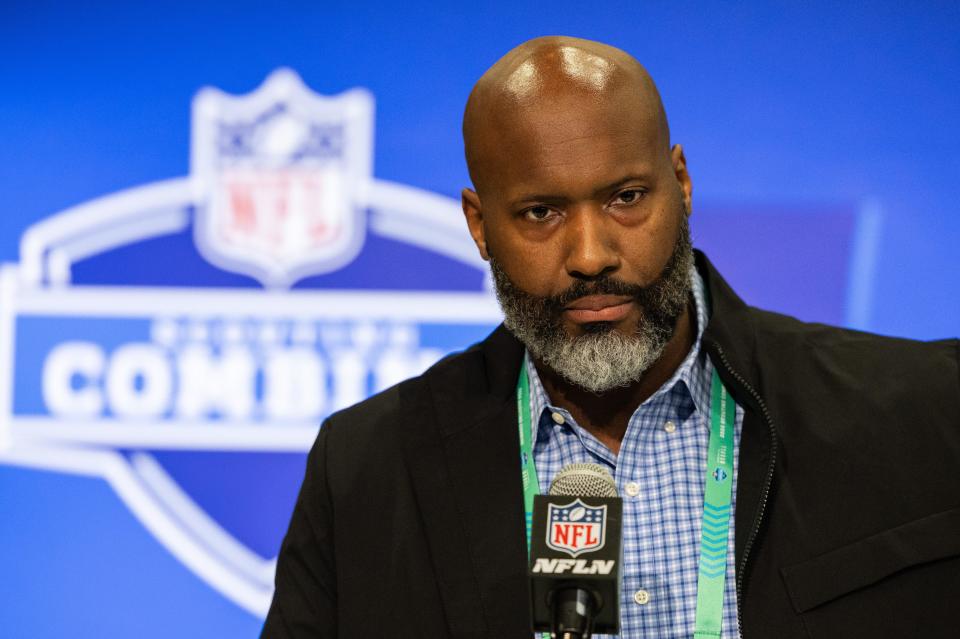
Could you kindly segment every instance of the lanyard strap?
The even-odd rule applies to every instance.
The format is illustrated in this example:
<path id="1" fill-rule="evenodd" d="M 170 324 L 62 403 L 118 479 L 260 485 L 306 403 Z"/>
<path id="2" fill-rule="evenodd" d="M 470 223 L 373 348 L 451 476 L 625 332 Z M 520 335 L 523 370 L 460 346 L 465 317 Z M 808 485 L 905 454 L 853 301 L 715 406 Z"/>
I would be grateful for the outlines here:
<path id="1" fill-rule="evenodd" d="M 698 575 L 694 639 L 714 639 L 721 636 L 723 606 L 727 558 L 727 545 L 731 505 L 733 470 L 734 430 L 736 415 L 736 405 L 714 368 L 711 388 L 710 434 L 705 475 L 705 487 Z M 516 391 L 527 548 L 529 554 L 534 496 L 539 494 L 539 484 L 533 456 L 532 424 L 529 379 L 527 373 L 526 363 L 522 361 Z"/>
<path id="2" fill-rule="evenodd" d="M 529 380 L 525 363 L 522 362 L 516 391 L 520 449 L 521 455 L 521 474 L 524 499 L 526 536 L 528 556 L 530 549 L 534 497 L 539 494 L 539 483 L 533 456 L 532 427 L 530 400 Z M 540 639 L 550 639 L 550 633 L 543 633 Z"/>
<path id="3" fill-rule="evenodd" d="M 534 498 L 540 491 L 533 455 L 532 428 L 529 381 L 526 366 L 522 361 L 516 392 L 521 460 L 521 474 L 524 499 L 527 548 L 529 555 L 530 546 Z"/>
<path id="4" fill-rule="evenodd" d="M 713 639 L 721 636 L 723 606 L 727 560 L 727 548 L 731 503 L 733 472 L 734 430 L 736 415 L 736 406 L 714 368 L 712 379 L 711 392 L 710 435 L 705 476 L 705 485 L 698 573 L 697 598 L 694 639 Z"/>

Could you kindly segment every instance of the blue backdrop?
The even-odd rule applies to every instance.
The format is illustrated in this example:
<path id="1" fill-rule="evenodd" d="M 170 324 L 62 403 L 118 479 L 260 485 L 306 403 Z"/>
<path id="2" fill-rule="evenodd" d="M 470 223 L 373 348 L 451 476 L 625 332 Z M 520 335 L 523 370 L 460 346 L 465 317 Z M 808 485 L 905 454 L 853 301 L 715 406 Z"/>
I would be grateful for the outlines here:
<path id="1" fill-rule="evenodd" d="M 270 412 L 268 373 L 250 378 L 255 406 L 238 419 L 226 400 L 200 417 L 254 430 L 277 422 L 277 446 L 254 434 L 242 444 L 194 433 L 174 399 L 147 415 L 150 392 L 174 374 L 170 398 L 187 386 L 181 369 L 187 346 L 201 344 L 218 357 L 230 352 L 230 329 L 261 331 L 245 342 L 255 367 L 267 371 L 276 342 L 290 348 L 308 331 L 313 355 L 332 399 L 303 413 L 318 416 L 480 336 L 494 322 L 483 304 L 483 271 L 461 251 L 466 234 L 450 202 L 468 182 L 458 129 L 463 103 L 475 79 L 506 50 L 529 37 L 559 33 L 598 39 L 626 49 L 648 67 L 663 93 L 674 141 L 684 144 L 694 184 L 694 237 L 749 302 L 800 316 L 888 334 L 927 339 L 960 334 L 960 125 L 960 6 L 953 2 L 643 3 L 508 2 L 419 5 L 408 3 L 234 3 L 102 3 L 4 2 L 0 8 L 0 262 L 22 266 L 7 279 L 0 359 L 10 362 L 1 391 L 0 462 L 0 616 L 5 637 L 237 637 L 257 635 L 263 582 L 303 471 L 303 432 Z M 371 172 L 378 181 L 408 186 L 410 221 L 429 208 L 438 238 L 429 247 L 371 202 L 363 214 L 370 229 L 359 258 L 340 269 L 307 277 L 276 303 L 287 314 L 263 319 L 263 303 L 225 296 L 229 316 L 191 308 L 185 297 L 125 298 L 122 290 L 168 287 L 263 290 L 255 276 L 214 267 L 194 246 L 193 215 L 203 207 L 184 200 L 167 233 L 76 258 L 58 289 L 52 252 L 35 298 L 11 292 L 24 267 L 27 229 L 59 212 L 120 191 L 191 174 L 191 101 L 204 86 L 246 95 L 283 66 L 296 72 L 312 90 L 327 96 L 363 86 L 376 101 Z M 361 311 L 338 315 L 347 298 L 322 296 L 359 290 L 463 294 L 462 298 L 397 298 L 396 314 L 363 321 Z M 80 419 L 57 401 L 54 352 L 76 368 L 63 379 L 65 398 L 93 397 L 107 406 Z M 144 344 L 125 396 L 111 381 L 130 344 Z M 367 357 L 355 394 L 343 390 L 353 362 L 337 354 L 359 350 Z M 151 433 L 165 424 L 186 429 L 176 446 Z M 330 303 L 314 318 L 298 291 Z M 447 308 L 480 309 L 474 322 Z M 113 290 L 83 298 L 84 286 Z M 201 533 L 204 516 L 220 527 Z M 64 424 L 87 436 L 61 435 Z M 181 531 L 205 542 L 177 541 Z M 746 255 L 738 244 L 763 246 Z"/>

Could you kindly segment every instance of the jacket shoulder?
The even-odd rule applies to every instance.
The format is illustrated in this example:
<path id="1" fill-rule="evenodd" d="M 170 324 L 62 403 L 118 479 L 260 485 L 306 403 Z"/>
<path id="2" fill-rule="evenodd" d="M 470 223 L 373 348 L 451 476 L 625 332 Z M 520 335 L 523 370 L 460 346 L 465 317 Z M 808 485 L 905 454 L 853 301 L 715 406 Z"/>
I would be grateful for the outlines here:
<path id="1" fill-rule="evenodd" d="M 395 451 L 397 438 L 405 435 L 412 428 L 417 428 L 424 420 L 423 409 L 436 398 L 433 390 L 439 383 L 448 388 L 470 388 L 469 379 L 477 375 L 477 370 L 482 370 L 480 343 L 465 350 L 448 355 L 431 366 L 422 374 L 403 381 L 353 405 L 333 413 L 324 422 L 321 428 L 327 430 L 328 458 L 345 458 L 355 462 L 364 457 L 376 456 L 377 451 L 384 448 Z"/>
<path id="2" fill-rule="evenodd" d="M 806 322 L 793 317 L 749 306 L 748 310 L 751 315 L 760 340 L 771 340 L 783 347 L 797 347 L 808 346 L 857 350 L 876 353 L 881 356 L 916 354 L 923 357 L 936 356 L 946 357 L 956 363 L 960 346 L 960 340 L 954 338 L 929 341 L 889 336 L 814 322 Z"/>
<path id="3" fill-rule="evenodd" d="M 960 341 L 953 339 L 926 341 L 887 336 L 817 323 L 806 322 L 778 313 L 751 308 L 749 312 L 755 328 L 756 346 L 760 360 L 768 364 L 763 369 L 767 372 L 778 369 L 789 371 L 791 376 L 809 382 L 816 379 L 827 385 L 859 387 L 866 391 L 876 390 L 941 395 L 945 393 L 960 394 Z"/>

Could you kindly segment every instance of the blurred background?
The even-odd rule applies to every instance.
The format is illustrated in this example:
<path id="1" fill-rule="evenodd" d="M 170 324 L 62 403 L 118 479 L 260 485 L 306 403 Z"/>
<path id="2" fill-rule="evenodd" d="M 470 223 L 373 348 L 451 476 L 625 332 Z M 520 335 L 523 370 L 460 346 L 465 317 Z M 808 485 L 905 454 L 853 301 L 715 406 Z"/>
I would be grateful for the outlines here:
<path id="1" fill-rule="evenodd" d="M 458 211 L 458 191 L 468 183 L 459 131 L 462 106 L 475 79 L 502 54 L 530 36 L 564 34 L 596 39 L 625 49 L 647 66 L 661 89 L 675 142 L 683 143 L 694 183 L 693 236 L 747 302 L 802 317 L 897 336 L 932 339 L 960 334 L 960 37 L 960 5 L 954 2 L 714 2 L 271 3 L 0 2 L 0 408 L 0 635 L 14 637 L 244 637 L 257 635 L 269 597 L 272 565 L 303 471 L 304 456 L 323 416 L 419 370 L 445 353 L 482 338 L 498 320 Z M 311 220 L 327 231 L 299 234 L 292 219 Z M 331 103 L 310 95 L 336 96 L 357 87 L 351 98 Z M 302 203 L 322 190 L 319 206 Z M 256 98 L 231 102 L 262 87 Z"/>

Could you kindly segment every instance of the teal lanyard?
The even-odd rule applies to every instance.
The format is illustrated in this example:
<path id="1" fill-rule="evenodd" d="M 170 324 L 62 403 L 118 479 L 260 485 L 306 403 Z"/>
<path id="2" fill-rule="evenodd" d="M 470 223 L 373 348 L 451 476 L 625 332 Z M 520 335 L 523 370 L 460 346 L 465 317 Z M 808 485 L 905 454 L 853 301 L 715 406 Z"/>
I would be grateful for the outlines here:
<path id="1" fill-rule="evenodd" d="M 732 493 L 734 440 L 736 405 L 729 393 L 723 385 L 715 368 L 712 377 L 711 393 L 710 434 L 705 475 L 705 489 L 701 533 L 694 639 L 717 638 L 721 636 L 723 604 L 726 572 L 727 548 Z"/>
<path id="2" fill-rule="evenodd" d="M 714 368 L 711 389 L 710 433 L 705 479 L 705 490 L 700 545 L 694 639 L 713 639 L 721 636 L 726 569 L 727 548 L 732 492 L 734 439 L 736 405 Z M 529 554 L 534 495 L 539 494 L 539 484 L 533 457 L 532 426 L 529 380 L 524 361 L 521 368 L 516 391 L 527 546 Z"/>
<path id="3" fill-rule="evenodd" d="M 516 391 L 519 433 L 519 439 L 521 454 L 521 474 L 523 489 L 525 513 L 525 524 L 528 555 L 530 547 L 534 497 L 539 494 L 539 482 L 533 457 L 532 426 L 529 383 L 525 362 L 522 362 Z M 540 639 L 550 639 L 550 633 L 543 633 Z"/>
<path id="4" fill-rule="evenodd" d="M 521 372 L 518 380 L 516 393 L 521 457 L 521 474 L 524 498 L 526 536 L 528 553 L 529 555 L 534 497 L 540 493 L 537 475 L 533 457 L 532 428 L 529 382 L 525 363 L 521 363 Z"/>

